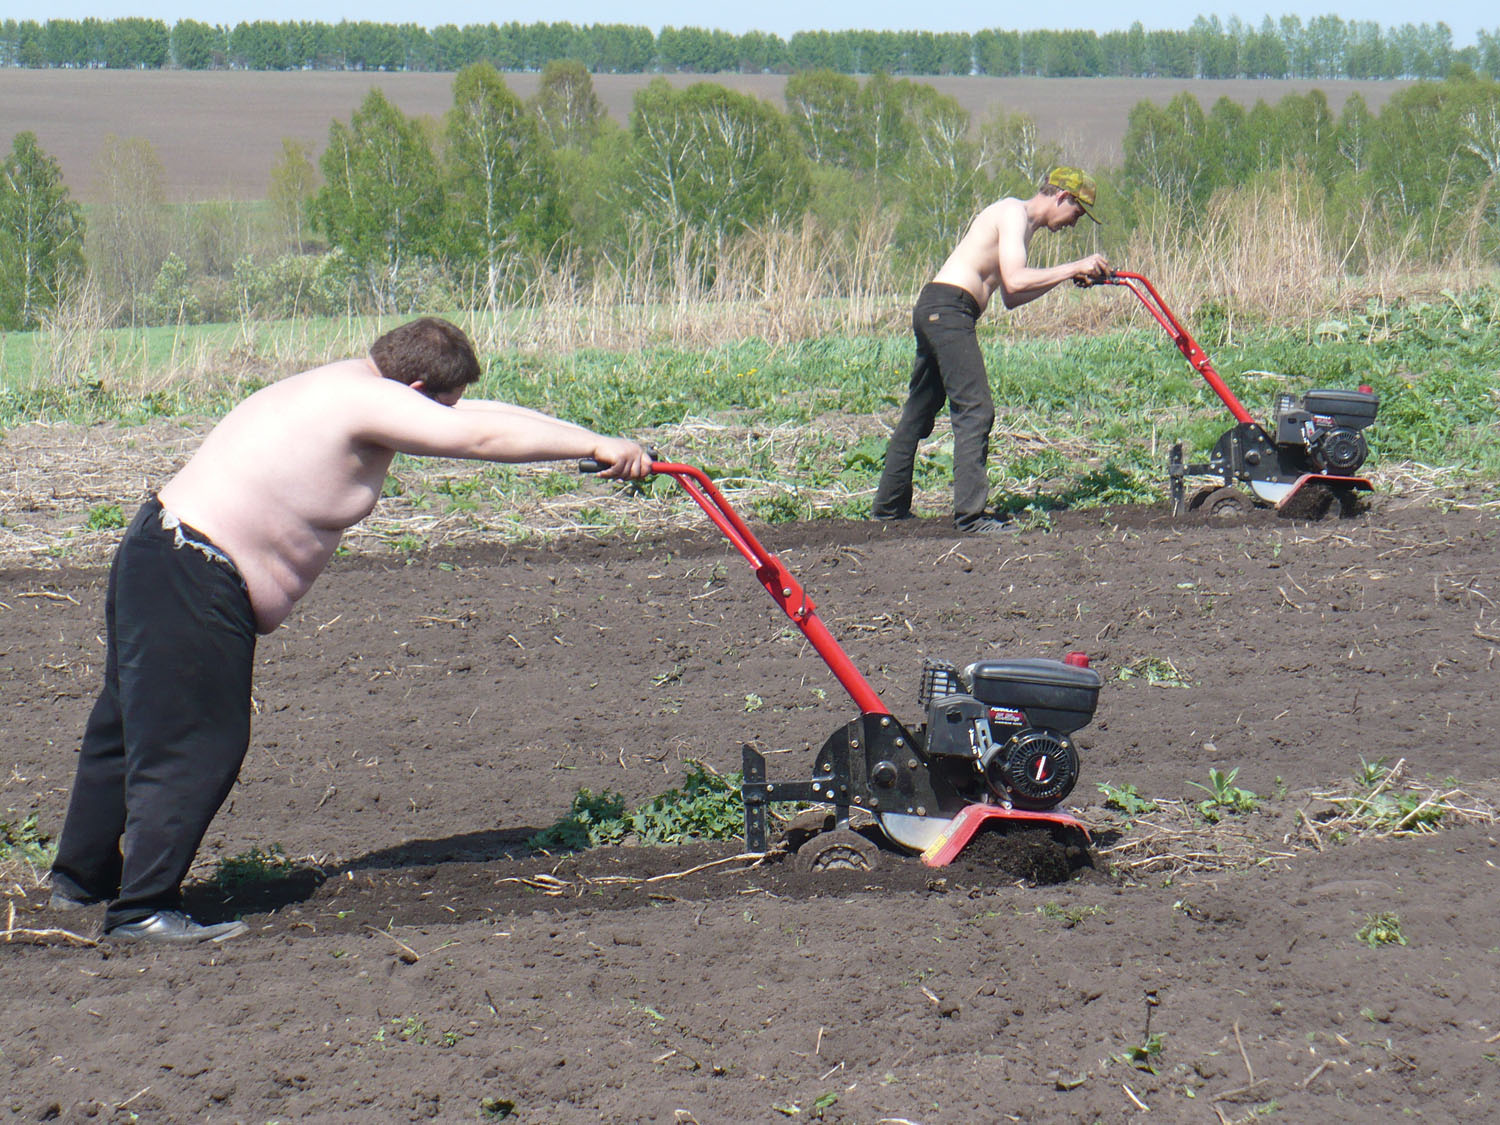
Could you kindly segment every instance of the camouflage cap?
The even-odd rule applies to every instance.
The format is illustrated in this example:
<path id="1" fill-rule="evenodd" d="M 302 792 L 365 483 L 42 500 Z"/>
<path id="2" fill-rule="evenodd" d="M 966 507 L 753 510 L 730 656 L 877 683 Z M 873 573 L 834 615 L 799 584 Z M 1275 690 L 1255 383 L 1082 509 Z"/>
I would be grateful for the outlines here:
<path id="1" fill-rule="evenodd" d="M 1087 216 L 1097 224 L 1101 222 L 1088 210 L 1096 201 L 1096 185 L 1094 180 L 1081 170 L 1070 167 L 1057 167 L 1048 175 L 1047 183 L 1068 192 L 1079 204 Z"/>

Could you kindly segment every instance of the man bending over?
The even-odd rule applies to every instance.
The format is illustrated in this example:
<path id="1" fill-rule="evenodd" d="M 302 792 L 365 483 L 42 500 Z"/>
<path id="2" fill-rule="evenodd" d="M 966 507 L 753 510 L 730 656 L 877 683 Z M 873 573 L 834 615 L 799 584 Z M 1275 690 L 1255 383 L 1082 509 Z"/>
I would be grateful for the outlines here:
<path id="1" fill-rule="evenodd" d="M 178 943 L 224 940 L 247 929 L 241 921 L 201 926 L 181 910 L 180 886 L 209 825 L 237 778 L 249 741 L 252 667 L 256 636 L 274 631 L 325 568 L 345 531 L 374 509 L 395 453 L 509 462 L 593 458 L 605 465 L 603 477 L 638 479 L 649 473 L 650 459 L 640 446 L 502 402 L 460 400 L 481 372 L 473 347 L 461 329 L 443 320 L 423 317 L 379 337 L 366 357 L 335 362 L 280 381 L 246 398 L 215 427 L 192 458 L 134 517 L 113 560 L 106 593 L 106 680 L 84 731 L 77 772 L 52 874 L 52 906 L 67 909 L 107 900 L 103 931 L 109 940 Z"/>

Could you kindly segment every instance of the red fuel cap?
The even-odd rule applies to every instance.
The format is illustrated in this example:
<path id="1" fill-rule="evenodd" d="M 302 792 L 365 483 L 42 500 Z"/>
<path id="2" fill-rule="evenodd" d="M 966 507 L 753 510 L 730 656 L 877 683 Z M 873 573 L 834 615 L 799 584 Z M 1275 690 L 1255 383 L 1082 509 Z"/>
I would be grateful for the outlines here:
<path id="1" fill-rule="evenodd" d="M 1063 662 L 1068 665 L 1083 668 L 1091 667 L 1088 655 L 1081 651 L 1068 652 L 1064 658 Z"/>

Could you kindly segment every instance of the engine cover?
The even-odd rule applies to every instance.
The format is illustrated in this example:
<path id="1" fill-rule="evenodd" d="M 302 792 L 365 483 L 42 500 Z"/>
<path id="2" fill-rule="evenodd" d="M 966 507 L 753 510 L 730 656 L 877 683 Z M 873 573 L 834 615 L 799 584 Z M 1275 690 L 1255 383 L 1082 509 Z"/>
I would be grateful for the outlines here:
<path id="1" fill-rule="evenodd" d="M 997 795 L 1007 796 L 1020 808 L 1048 808 L 1065 799 L 1075 786 L 1079 776 L 1079 758 L 1068 736 L 1052 730 L 1026 727 L 997 749 L 984 764 L 986 778 Z"/>

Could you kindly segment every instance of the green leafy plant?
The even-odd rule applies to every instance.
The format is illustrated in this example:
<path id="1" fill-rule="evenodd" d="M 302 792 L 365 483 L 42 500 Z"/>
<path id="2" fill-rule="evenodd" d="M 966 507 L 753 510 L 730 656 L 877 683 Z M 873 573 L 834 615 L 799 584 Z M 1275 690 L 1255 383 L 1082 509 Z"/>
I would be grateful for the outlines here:
<path id="1" fill-rule="evenodd" d="M 1157 1073 L 1156 1064 L 1164 1050 L 1165 1043 L 1164 1036 L 1153 1032 L 1147 1036 L 1143 1043 L 1128 1046 L 1119 1058 L 1136 1069 L 1151 1074 Z"/>
<path id="2" fill-rule="evenodd" d="M 538 850 L 571 850 L 629 841 L 650 846 L 678 844 L 691 839 L 732 839 L 742 831 L 744 811 L 739 791 L 740 774 L 719 775 L 698 762 L 690 762 L 684 784 L 657 796 L 630 812 L 619 793 L 606 792 L 597 796 L 584 788 L 575 796 L 571 812 L 527 841 Z"/>
<path id="3" fill-rule="evenodd" d="M 120 506 L 116 504 L 98 505 L 90 509 L 86 517 L 85 526 L 91 531 L 118 529 L 124 526 L 124 518 Z"/>
<path id="4" fill-rule="evenodd" d="M 569 813 L 528 840 L 528 845 L 537 850 L 550 851 L 579 850 L 618 840 L 622 834 L 618 827 L 626 809 L 624 798 L 619 793 L 606 790 L 596 795 L 587 788 L 581 788 L 574 796 Z"/>
<path id="5" fill-rule="evenodd" d="M 250 884 L 272 882 L 286 878 L 292 873 L 295 865 L 285 854 L 281 844 L 273 844 L 264 849 L 257 845 L 244 852 L 220 861 L 214 875 L 214 881 L 221 889 L 228 890 Z"/>
<path id="6" fill-rule="evenodd" d="M 426 541 L 423 537 L 411 532 L 404 532 L 390 539 L 391 548 L 404 555 L 410 557 L 424 550 L 427 546 Z"/>
<path id="7" fill-rule="evenodd" d="M 693 761 L 681 789 L 673 789 L 653 799 L 626 817 L 627 834 L 648 845 L 677 844 L 689 839 L 732 839 L 742 831 L 744 811 L 739 791 L 740 774 L 720 775 Z"/>
<path id="8" fill-rule="evenodd" d="M 23 862 L 38 867 L 50 866 L 56 854 L 56 847 L 50 836 L 38 828 L 37 813 L 31 813 L 19 824 L 0 821 L 0 862 Z"/>
<path id="9" fill-rule="evenodd" d="M 1106 808 L 1112 808 L 1134 817 L 1154 810 L 1157 806 L 1154 800 L 1142 797 L 1134 785 L 1128 784 L 1117 786 L 1102 782 L 1096 786 L 1105 798 L 1104 804 Z"/>
<path id="10" fill-rule="evenodd" d="M 1357 940 L 1373 948 L 1393 944 L 1406 945 L 1407 941 L 1402 931 L 1400 919 L 1396 913 L 1386 911 L 1368 915 L 1355 934 Z"/>
<path id="11" fill-rule="evenodd" d="M 1224 813 L 1241 814 L 1257 811 L 1259 799 L 1256 793 L 1233 785 L 1239 771 L 1237 767 L 1226 773 L 1215 768 L 1209 770 L 1209 784 L 1191 782 L 1187 783 L 1210 794 L 1208 798 L 1198 803 L 1197 808 L 1200 815 L 1209 822 L 1216 823 Z"/>

